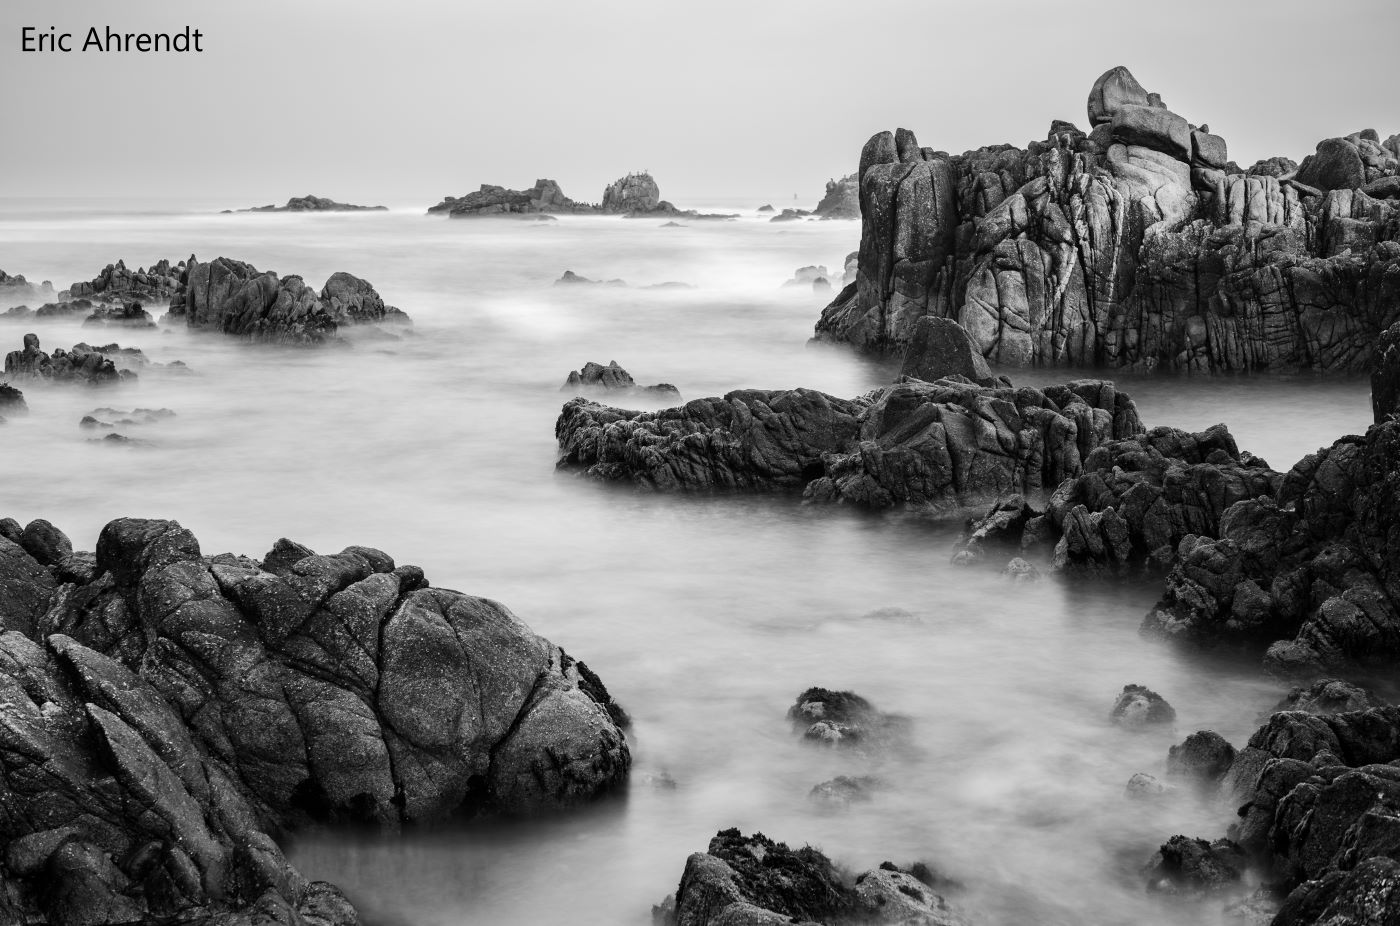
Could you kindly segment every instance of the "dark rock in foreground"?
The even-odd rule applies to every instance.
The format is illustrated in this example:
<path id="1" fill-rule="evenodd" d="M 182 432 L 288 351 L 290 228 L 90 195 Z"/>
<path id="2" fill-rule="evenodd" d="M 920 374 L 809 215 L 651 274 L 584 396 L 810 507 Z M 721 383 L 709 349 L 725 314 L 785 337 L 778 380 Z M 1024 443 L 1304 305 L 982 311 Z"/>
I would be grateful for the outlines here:
<path id="1" fill-rule="evenodd" d="M 572 371 L 559 391 L 576 395 L 595 394 L 599 393 L 624 396 L 631 395 L 650 398 L 661 401 L 679 398 L 680 394 L 676 387 L 666 382 L 650 386 L 639 386 L 628 372 L 613 361 L 606 366 L 590 361 L 579 371 Z"/>
<path id="2" fill-rule="evenodd" d="M 388 826 L 486 814 L 534 813 L 591 801 L 623 783 L 631 760 L 605 688 L 587 668 L 532 632 L 498 603 L 429 586 L 421 571 L 365 546 L 323 556 L 283 539 L 260 561 L 229 554 L 205 556 L 194 537 L 176 522 L 122 519 L 103 529 L 95 554 L 76 553 L 52 524 L 0 522 L 0 790 L 10 811 L 0 817 L 0 844 L 6 863 L 0 899 L 21 922 L 186 922 L 238 913 L 289 926 L 355 923 L 354 912 L 332 886 L 307 883 L 283 858 L 272 837 L 312 822 L 358 821 Z"/>
<path id="3" fill-rule="evenodd" d="M 945 379 L 937 383 L 901 382 L 848 401 L 807 389 L 733 391 L 722 398 L 696 399 L 681 407 L 652 412 L 627 411 L 577 399 L 565 405 L 555 428 L 562 452 L 558 467 L 605 481 L 625 481 L 657 491 L 804 490 L 808 500 L 885 508 L 901 505 L 935 513 L 986 502 L 1010 492 L 1028 492 L 1056 485 L 1079 472 L 1082 460 L 1103 442 L 1139 434 L 1142 427 L 1131 399 L 1103 381 L 1078 381 L 1041 390 L 981 387 Z"/>
<path id="4" fill-rule="evenodd" d="M 1019 148 L 999 144 L 956 155 L 923 147 L 905 128 L 872 136 L 862 151 L 858 173 L 863 224 L 858 278 L 826 308 L 816 326 L 816 337 L 879 353 L 902 353 L 919 319 L 929 314 L 960 321 L 984 356 L 998 365 L 1058 365 L 1229 371 L 1303 368 L 1333 373 L 1368 370 L 1376 337 L 1400 316 L 1400 135 L 1381 142 L 1370 130 L 1327 141 L 1293 175 L 1281 160 L 1244 171 L 1228 160 L 1224 139 L 1170 111 L 1121 67 L 1101 76 L 1089 98 L 1090 133 L 1055 119 L 1046 138 Z"/>
<path id="5" fill-rule="evenodd" d="M 1268 647 L 1265 664 L 1278 673 L 1316 674 L 1330 667 L 1357 663 L 1389 666 L 1400 652 L 1400 614 L 1394 598 L 1400 570 L 1396 557 L 1395 525 L 1400 522 L 1400 420 L 1373 425 L 1364 436 L 1349 436 L 1303 459 L 1284 477 L 1276 495 L 1241 501 L 1221 514 L 1217 538 L 1189 534 L 1180 541 L 1163 598 L 1144 621 L 1143 632 L 1200 640 L 1233 640 Z"/>
<path id="6" fill-rule="evenodd" d="M 855 924 L 921 924 L 925 926 L 956 926 L 963 921 L 949 909 L 946 901 L 912 871 L 928 876 L 922 865 L 906 871 L 888 862 L 851 880 L 845 877 L 823 853 L 809 846 L 794 850 L 759 833 L 746 837 L 735 828 L 718 832 L 705 851 L 688 857 L 672 906 L 655 909 L 657 926 L 774 926 L 794 923 L 851 926 Z"/>
<path id="7" fill-rule="evenodd" d="M 386 206 L 366 206 L 338 202 L 331 199 L 309 195 L 302 197 L 291 197 L 284 206 L 268 205 L 239 210 L 241 212 L 336 212 L 359 211 L 388 211 Z"/>
<path id="8" fill-rule="evenodd" d="M 982 386 L 1011 386 L 1010 379 L 995 376 L 965 330 L 956 321 L 927 315 L 916 324 L 909 348 L 905 355 L 901 372 L 904 376 L 931 382 L 947 377 L 960 376 Z"/>

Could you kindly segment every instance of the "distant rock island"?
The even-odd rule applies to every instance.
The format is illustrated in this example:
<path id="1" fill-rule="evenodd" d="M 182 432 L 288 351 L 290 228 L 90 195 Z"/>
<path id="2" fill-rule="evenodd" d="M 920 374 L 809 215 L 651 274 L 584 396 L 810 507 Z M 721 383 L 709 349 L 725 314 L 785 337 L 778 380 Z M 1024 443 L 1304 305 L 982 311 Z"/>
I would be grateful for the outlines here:
<path id="1" fill-rule="evenodd" d="M 1003 143 L 955 155 L 921 146 L 909 130 L 875 134 L 862 150 L 858 174 L 862 229 L 857 281 L 842 290 L 816 323 L 817 340 L 849 343 L 867 352 L 899 355 L 909 344 L 919 318 L 930 315 L 958 320 L 990 362 L 1018 366 L 1079 366 L 1206 371 L 1297 370 L 1360 372 L 1370 368 L 1377 336 L 1400 316 L 1400 134 L 1382 139 L 1372 128 L 1324 141 L 1300 164 L 1276 156 L 1243 169 L 1228 158 L 1225 139 L 1175 113 L 1119 66 L 1097 79 L 1088 98 L 1089 132 L 1055 119 L 1045 140 L 1019 148 Z"/>
<path id="2" fill-rule="evenodd" d="M 459 197 L 447 197 L 440 203 L 427 209 L 430 214 L 447 214 L 451 219 L 490 216 L 555 214 L 620 215 L 631 217 L 683 217 L 695 219 L 729 219 L 733 215 L 703 214 L 690 210 L 680 210 L 671 203 L 660 198 L 659 185 L 647 171 L 627 174 L 605 187 L 601 203 L 594 204 L 577 202 L 565 195 L 557 182 L 549 179 L 537 179 L 532 189 L 514 190 L 495 185 L 483 184 L 478 191 Z"/>
<path id="3" fill-rule="evenodd" d="M 308 194 L 307 196 L 290 198 L 284 206 L 268 205 L 238 210 L 224 210 L 224 212 L 337 212 L 362 211 L 387 211 L 387 207 L 381 205 L 367 206 L 337 202 L 331 199 Z"/>
<path id="4" fill-rule="evenodd" d="M 824 219 L 857 219 L 861 218 L 859 194 L 859 177 L 855 173 L 839 178 L 827 181 L 825 194 L 816 207 L 812 214 Z"/>

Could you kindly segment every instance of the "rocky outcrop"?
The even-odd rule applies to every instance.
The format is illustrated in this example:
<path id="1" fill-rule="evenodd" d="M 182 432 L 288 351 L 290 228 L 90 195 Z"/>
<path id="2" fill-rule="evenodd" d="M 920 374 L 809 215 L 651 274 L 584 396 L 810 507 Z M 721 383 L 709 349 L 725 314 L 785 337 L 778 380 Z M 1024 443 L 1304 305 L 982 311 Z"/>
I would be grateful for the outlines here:
<path id="1" fill-rule="evenodd" d="M 360 211 L 388 211 L 386 206 L 366 206 L 338 202 L 331 199 L 309 194 L 303 197 L 291 197 L 284 206 L 268 205 L 237 210 L 241 212 L 337 212 Z"/>
<path id="2" fill-rule="evenodd" d="M 881 508 L 900 506 L 943 515 L 963 506 L 987 502 L 1009 492 L 1029 492 L 1056 485 L 1079 472 L 1083 460 L 1101 443 L 1141 433 L 1142 427 L 1131 399 L 1108 383 L 1085 380 L 1039 390 L 983 387 L 951 380 L 937 382 L 903 381 L 855 399 L 840 399 L 812 390 L 742 390 L 655 412 L 626 411 L 577 398 L 565 405 L 555 428 L 562 453 L 557 467 L 601 480 L 626 482 L 657 491 L 803 490 L 806 499 Z"/>
<path id="3" fill-rule="evenodd" d="M 659 213 L 670 214 L 676 212 L 675 207 L 661 199 L 658 185 L 652 176 L 646 172 L 628 174 L 612 183 L 605 189 L 600 206 L 600 211 L 611 214 L 638 214 Z"/>
<path id="4" fill-rule="evenodd" d="M 599 394 L 643 397 L 660 401 L 679 399 L 679 390 L 671 384 L 663 383 L 645 387 L 637 385 L 631 375 L 613 360 L 606 366 L 590 361 L 579 371 L 571 371 L 559 392 L 575 395 Z"/>
<path id="5" fill-rule="evenodd" d="M 133 301 L 148 305 L 166 305 L 182 289 L 187 269 L 187 261 L 172 262 L 163 259 L 145 268 L 139 268 L 135 271 L 130 271 L 122 260 L 106 266 L 92 281 L 73 283 L 68 292 L 72 300 L 87 299 L 111 303 L 123 306 Z"/>
<path id="6" fill-rule="evenodd" d="M 1376 336 L 1400 317 L 1400 165 L 1393 140 L 1379 144 L 1371 132 L 1328 141 L 1292 176 L 1281 161 L 1242 171 L 1228 160 L 1224 139 L 1170 111 L 1121 67 L 1096 81 L 1089 100 L 1090 132 L 1056 120 L 1046 138 L 1018 148 L 1002 144 L 954 155 L 920 146 L 911 131 L 881 132 L 865 145 L 858 170 L 863 224 L 858 279 L 825 308 L 815 336 L 879 353 L 902 353 L 923 316 L 951 318 L 963 324 L 988 360 L 1002 365 L 1067 365 L 1224 371 L 1298 368 L 1342 372 L 1367 370 Z"/>
<path id="7" fill-rule="evenodd" d="M 26 383 L 68 382 L 94 386 L 111 385 L 136 376 L 132 371 L 119 369 L 115 362 L 100 349 L 95 349 L 85 344 L 75 345 L 70 352 L 60 348 L 51 355 L 41 350 L 38 336 L 31 333 L 24 336 L 23 349 L 9 352 L 5 357 L 4 374 L 17 382 Z"/>
<path id="8" fill-rule="evenodd" d="M 11 811 L 0 817 L 9 902 L 29 917 L 56 923 L 182 921 L 253 910 L 283 926 L 351 924 L 355 914 L 333 887 L 307 883 L 284 860 L 272 837 L 310 823 L 358 822 L 386 826 L 474 816 L 542 812 L 595 800 L 624 782 L 631 759 L 617 719 L 625 717 L 592 671 L 528 629 L 501 604 L 430 586 L 421 571 L 364 546 L 325 556 L 283 539 L 263 559 L 203 554 L 196 539 L 176 522 L 120 519 L 104 527 L 95 554 L 77 553 L 53 525 L 0 523 L 0 794 Z M 108 918 L 72 919 L 63 910 Z"/>
<path id="9" fill-rule="evenodd" d="M 788 289 L 798 288 L 803 289 L 810 289 L 814 292 L 822 293 L 829 292 L 831 288 L 830 280 L 832 275 L 825 265 L 809 265 L 795 269 L 793 277 L 782 284 L 783 288 Z"/>
<path id="10" fill-rule="evenodd" d="M 1238 753 L 1211 733 L 1210 759 L 1198 769 L 1199 778 L 1216 778 L 1240 811 L 1226 838 L 1212 843 L 1175 836 L 1162 850 L 1176 852 L 1175 872 L 1196 871 L 1200 876 L 1175 882 L 1202 894 L 1237 880 L 1247 863 L 1283 899 L 1273 926 L 1368 926 L 1400 920 L 1400 813 L 1400 708 L 1378 707 L 1320 717 L 1296 710 L 1273 714 Z"/>
<path id="11" fill-rule="evenodd" d="M 900 924 L 904 926 L 956 926 L 963 922 L 934 889 L 926 866 L 918 865 L 906 870 L 888 862 L 851 880 L 844 876 L 822 852 L 809 846 L 794 850 L 759 833 L 745 837 L 737 828 L 719 832 L 710 842 L 707 851 L 689 856 L 676 894 L 654 912 L 657 926 L 776 926 L 794 923 L 851 926 L 858 924 Z"/>
<path id="12" fill-rule="evenodd" d="M 1394 555 L 1393 525 L 1400 522 L 1400 495 L 1392 475 L 1400 470 L 1400 420 L 1373 425 L 1364 436 L 1349 436 L 1303 459 L 1283 478 L 1275 495 L 1240 501 L 1221 514 L 1217 536 L 1187 535 L 1176 547 L 1177 562 L 1168 577 L 1163 598 L 1144 621 L 1144 632 L 1196 640 L 1231 640 L 1267 647 L 1266 664 L 1276 672 L 1315 674 L 1330 666 L 1360 663 L 1389 664 L 1400 652 L 1400 613 L 1395 603 L 1400 574 Z"/>
<path id="13" fill-rule="evenodd" d="M 145 310 L 139 302 L 131 302 L 123 305 L 106 306 L 99 308 L 86 318 L 83 323 L 83 327 L 155 328 L 157 324 L 151 314 Z"/>
<path id="14" fill-rule="evenodd" d="M 206 264 L 191 257 L 187 265 L 184 285 L 172 301 L 167 320 L 183 319 L 189 328 L 217 331 L 256 341 L 310 344 L 335 340 L 343 327 L 368 324 L 408 323 L 408 316 L 397 308 L 386 305 L 370 283 L 347 273 L 339 272 L 331 276 L 319 294 L 297 276 L 278 277 L 275 272 L 260 272 L 250 264 L 222 257 Z"/>
<path id="15" fill-rule="evenodd" d="M 1010 386 L 1010 379 L 994 376 L 981 353 L 963 328 L 951 319 L 926 316 L 916 324 L 909 348 L 905 354 L 901 374 L 906 377 L 932 382 L 948 377 L 959 376 L 982 386 Z"/>
<path id="16" fill-rule="evenodd" d="M 860 219 L 859 177 L 855 174 L 851 174 L 838 179 L 829 180 L 826 185 L 825 194 L 814 209 L 813 214 L 823 219 Z"/>
<path id="17" fill-rule="evenodd" d="M 13 416 L 24 415 L 29 412 L 21 390 L 7 383 L 0 383 L 0 416 Z"/>
<path id="18" fill-rule="evenodd" d="M 484 184 L 476 192 L 460 197 L 447 197 L 439 204 L 428 209 L 429 214 L 443 213 L 455 218 L 516 214 L 557 213 L 567 214 L 579 211 L 581 205 L 568 198 L 554 180 L 538 179 L 533 187 L 527 190 L 510 190 L 500 186 Z"/>
<path id="19" fill-rule="evenodd" d="M 1374 421 L 1379 422 L 1400 411 L 1400 321 L 1383 331 L 1375 346 L 1375 356 L 1371 378 L 1371 392 Z"/>

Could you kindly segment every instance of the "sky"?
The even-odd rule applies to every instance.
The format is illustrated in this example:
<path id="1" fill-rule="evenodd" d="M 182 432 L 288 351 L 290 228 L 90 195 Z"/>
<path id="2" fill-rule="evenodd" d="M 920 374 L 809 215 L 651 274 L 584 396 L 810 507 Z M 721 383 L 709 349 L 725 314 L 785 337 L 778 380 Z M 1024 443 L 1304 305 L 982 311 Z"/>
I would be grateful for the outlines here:
<path id="1" fill-rule="evenodd" d="M 1400 131 L 1392 48 L 1400 29 L 1397 0 L 1178 0 L 1152 3 L 1061 0 L 745 0 L 397 0 L 393 3 L 325 0 L 0 0 L 0 196 L 196 198 L 247 207 L 311 193 L 351 202 L 428 205 L 489 183 L 520 189 L 551 177 L 575 200 L 598 201 L 608 181 L 647 168 L 676 205 L 752 199 L 811 208 L 828 178 L 854 171 L 862 144 L 875 132 L 905 125 L 927 146 L 950 151 L 1044 138 L 1053 117 L 1086 127 L 1085 99 L 1096 76 L 1121 63 L 1183 116 L 1224 136 L 1239 164 L 1280 153 L 1300 160 L 1323 138 L 1373 126 L 1385 137 Z M 176 32 L 188 25 L 203 32 L 202 54 L 20 52 L 22 26 L 84 34 L 90 25 L 125 32 Z"/>

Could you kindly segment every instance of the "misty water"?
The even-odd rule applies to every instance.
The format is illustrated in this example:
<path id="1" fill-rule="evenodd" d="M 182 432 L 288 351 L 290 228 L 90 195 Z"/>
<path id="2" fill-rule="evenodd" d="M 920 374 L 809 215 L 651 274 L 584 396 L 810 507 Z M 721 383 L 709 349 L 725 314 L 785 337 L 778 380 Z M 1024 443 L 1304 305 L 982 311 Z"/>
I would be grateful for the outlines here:
<path id="1" fill-rule="evenodd" d="M 0 210 L 0 268 L 63 288 L 121 257 L 132 267 L 167 258 L 230 256 L 320 285 L 337 269 L 360 275 L 416 320 L 413 335 L 315 351 L 254 346 L 178 328 L 131 332 L 84 329 L 76 322 L 0 324 L 3 351 L 34 330 L 47 350 L 81 341 L 140 346 L 153 362 L 186 361 L 196 375 L 143 371 L 136 383 L 105 390 L 24 386 L 31 413 L 0 427 L 0 516 L 49 519 L 90 550 L 103 523 L 120 516 L 175 518 L 198 535 L 204 551 L 261 555 L 282 535 L 326 553 L 362 543 L 423 566 L 432 583 L 495 599 L 596 670 L 632 716 L 633 782 L 624 798 L 556 818 L 384 835 L 304 834 L 288 850 L 303 874 L 341 884 L 369 924 L 648 924 L 651 905 L 675 890 L 685 859 L 725 826 L 818 846 L 849 869 L 922 860 L 961 884 L 948 898 L 976 924 L 1170 924 L 1211 920 L 1218 906 L 1182 909 L 1146 895 L 1138 869 L 1169 835 L 1222 836 L 1230 810 L 1190 797 L 1152 805 L 1126 800 L 1123 786 L 1135 771 L 1161 775 L 1167 748 L 1197 729 L 1214 729 L 1239 746 L 1286 689 L 1259 672 L 1257 659 L 1174 649 L 1137 634 L 1160 586 L 1057 579 L 1010 587 L 994 568 L 954 568 L 948 558 L 961 525 L 803 505 L 796 498 L 674 498 L 556 475 L 553 429 L 566 373 L 588 361 L 618 361 L 642 383 L 673 382 L 687 400 L 739 388 L 807 386 L 849 397 L 890 381 L 893 366 L 806 344 L 823 298 L 779 286 L 802 264 L 839 267 L 860 236 L 856 222 L 776 223 L 757 217 L 663 229 L 662 221 L 568 216 L 556 222 L 452 221 L 407 210 L 361 215 L 219 215 L 189 207 L 131 210 L 28 201 Z M 1279 468 L 1369 421 L 1366 383 L 1299 378 L 1119 378 L 1149 426 L 1230 424 L 1240 444 Z M 908 747 L 866 757 L 804 746 L 783 716 L 797 694 L 810 685 L 852 689 L 913 721 Z M 1177 708 L 1175 729 L 1134 735 L 1107 722 L 1112 699 L 1125 683 L 1148 684 Z M 119 446 L 77 426 L 83 414 L 102 408 L 173 408 L 176 418 L 118 431 L 140 442 Z M 869 803 L 825 813 L 807 798 L 812 786 L 840 774 L 878 776 L 887 786 Z M 628 281 L 632 287 L 553 287 L 563 271 Z M 1032 385 L 1084 375 L 1065 371 L 1010 372 Z M 671 280 L 693 285 L 687 290 L 641 288 Z"/>

